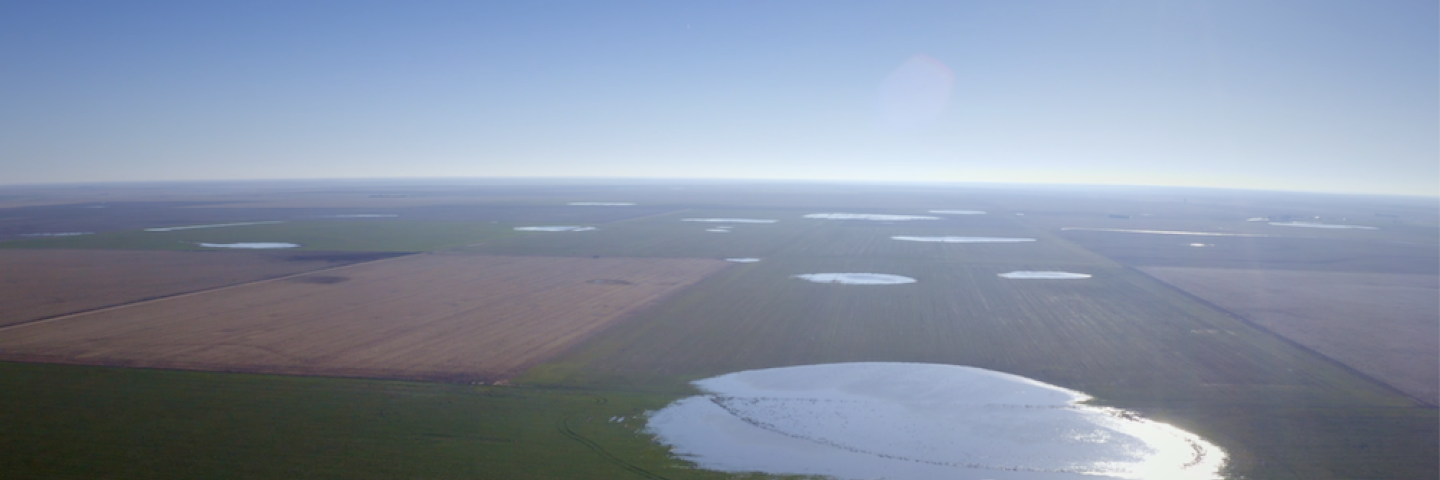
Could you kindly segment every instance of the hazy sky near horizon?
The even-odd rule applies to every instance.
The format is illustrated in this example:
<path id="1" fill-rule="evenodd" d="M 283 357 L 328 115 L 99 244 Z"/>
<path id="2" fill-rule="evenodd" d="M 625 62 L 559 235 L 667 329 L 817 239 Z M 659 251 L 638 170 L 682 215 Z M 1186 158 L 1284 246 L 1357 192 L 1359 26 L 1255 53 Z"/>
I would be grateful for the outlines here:
<path id="1" fill-rule="evenodd" d="M 657 177 L 1179 185 L 1440 196 L 1440 15 L 1435 1 L 1139 1 L 1127 0 L 850 2 L 830 1 L 602 2 L 2 2 L 0 13 L 0 184 L 150 180 L 464 176 Z"/>

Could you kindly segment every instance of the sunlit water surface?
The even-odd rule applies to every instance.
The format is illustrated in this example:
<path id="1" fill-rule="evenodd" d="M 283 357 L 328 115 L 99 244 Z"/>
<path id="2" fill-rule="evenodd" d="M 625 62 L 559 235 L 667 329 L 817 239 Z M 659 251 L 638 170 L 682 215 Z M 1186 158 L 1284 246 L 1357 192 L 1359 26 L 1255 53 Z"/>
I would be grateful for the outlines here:
<path id="1" fill-rule="evenodd" d="M 679 457 L 710 470 L 832 476 L 839 479 L 927 480 L 932 479 L 1058 480 L 1131 479 L 1216 480 L 1227 456 L 1219 448 L 1191 433 L 1122 410 L 1084 405 L 1086 394 L 1010 374 L 963 366 L 902 363 L 843 363 L 744 371 L 694 382 L 706 394 L 683 399 L 648 415 L 647 430 Z"/>
<path id="2" fill-rule="evenodd" d="M 1079 279 L 1087 279 L 1093 276 L 1089 274 L 1058 271 L 1014 271 L 1005 273 L 998 274 L 999 277 L 1009 279 L 1035 279 L 1056 280 Z"/>
<path id="3" fill-rule="evenodd" d="M 817 283 L 849 284 L 856 285 L 890 285 L 914 283 L 917 281 L 913 278 L 897 275 L 873 273 L 816 273 L 812 274 L 800 274 L 793 277 Z"/>
<path id="4" fill-rule="evenodd" d="M 300 244 L 281 242 L 243 242 L 239 243 L 199 243 L 198 246 L 209 248 L 251 249 L 277 249 L 296 248 L 301 246 Z"/>

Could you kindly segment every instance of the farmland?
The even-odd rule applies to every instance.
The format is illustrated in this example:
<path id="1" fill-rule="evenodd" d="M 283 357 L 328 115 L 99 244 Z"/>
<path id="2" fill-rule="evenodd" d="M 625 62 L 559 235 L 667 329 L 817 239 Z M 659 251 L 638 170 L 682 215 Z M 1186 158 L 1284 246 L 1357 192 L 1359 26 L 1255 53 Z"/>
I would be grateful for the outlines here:
<path id="1" fill-rule="evenodd" d="M 855 260 L 824 262 L 841 271 L 872 271 L 883 264 L 886 272 L 918 278 L 917 284 L 873 287 L 811 284 L 784 277 L 785 272 L 811 270 L 821 261 L 766 261 L 733 269 L 710 280 L 704 293 L 693 290 L 597 337 L 572 353 L 536 369 L 520 380 L 540 384 L 645 385 L 764 367 L 852 361 L 904 361 L 968 365 L 1014 373 L 1094 394 L 1102 403 L 1134 409 L 1198 432 L 1230 451 L 1234 470 L 1261 478 L 1406 478 L 1407 473 L 1435 469 L 1434 442 L 1425 436 L 1434 429 L 1434 413 L 1376 383 L 1195 302 L 1135 272 L 1120 268 L 1092 268 L 1093 280 L 1053 282 L 1000 282 L 995 266 L 921 262 L 905 263 Z M 1361 444 L 1379 447 L 1384 455 L 1353 455 Z M 1346 452 L 1350 455 L 1316 456 L 1321 449 Z M 737 298 L 755 299 L 736 308 Z"/>
<path id="2" fill-rule="evenodd" d="M 1395 386 L 1406 393 L 1434 405 L 1440 402 L 1440 329 L 1435 319 L 1439 292 L 1435 276 L 1411 274 L 1337 273 L 1303 272 L 1279 270 L 1236 270 L 1160 267 L 1144 267 L 1143 271 L 1338 361 Z"/>
<path id="3" fill-rule="evenodd" d="M 65 251 L 48 250 L 36 251 L 0 250 L 0 304 L 5 306 L 0 326 L 25 322 L 42 318 L 305 272 L 383 258 L 392 255 L 367 253 L 316 253 L 188 252 L 156 252 L 103 250 Z"/>
<path id="4" fill-rule="evenodd" d="M 209 215 L 163 226 L 268 219 L 285 223 L 167 232 L 142 232 L 140 222 L 86 236 L 2 241 L 0 248 L 42 265 L 92 253 L 221 257 L 235 252 L 161 252 L 196 248 L 192 242 L 292 241 L 306 249 L 426 253 L 138 304 L 0 331 L 0 383 L 10 430 L 0 467 L 22 467 L 36 478 L 88 478 L 100 472 L 157 478 L 732 478 L 689 468 L 642 432 L 636 416 L 694 392 L 688 381 L 747 369 L 850 361 L 924 362 L 974 366 L 1020 375 L 1094 395 L 1096 403 L 1126 408 L 1202 435 L 1230 453 L 1232 479 L 1433 478 L 1440 470 L 1440 427 L 1435 410 L 1385 385 L 1380 374 L 1345 367 L 1341 354 L 1298 345 L 1243 313 L 1186 286 L 1156 280 L 1152 267 L 1285 270 L 1292 275 L 1372 275 L 1434 282 L 1440 237 L 1425 208 L 1406 203 L 1349 205 L 1332 199 L 1266 194 L 1244 201 L 1226 195 L 1054 192 L 992 189 L 815 185 L 517 186 L 321 188 L 261 195 L 185 193 L 183 210 Z M 1290 212 L 1335 222 L 1365 214 L 1381 230 L 1332 232 L 1268 226 L 1245 217 Z M 975 209 L 991 213 L 907 222 L 803 218 L 822 211 L 922 216 L 932 209 Z M 914 283 L 887 285 L 816 284 L 794 276 L 828 272 L 876 273 L 914 278 Z M 1318 316 L 1307 294 L 1350 286 L 1286 281 L 1295 288 L 1271 294 L 1293 315 Z M 1148 229 L 1264 234 L 1268 237 L 1192 237 L 1075 230 L 1066 227 Z M 1022 243 L 897 242 L 893 236 L 1034 238 Z M 1092 276 L 1074 280 L 1014 280 L 998 276 L 1013 271 L 1067 271 Z M 275 215 L 281 211 L 333 214 L 380 212 L 394 218 L 308 219 Z M 775 219 L 776 223 L 732 223 L 728 234 L 705 231 L 726 224 L 686 222 L 685 218 Z M 595 231 L 514 231 L 515 226 L 584 225 Z M 300 374 L 306 377 L 124 368 L 114 366 Z M 565 206 L 573 201 L 636 202 L 638 206 Z M 1341 331 L 1363 327 L 1337 315 L 1325 319 Z M 119 261 L 114 271 L 164 277 Z M 175 283 L 201 283 L 212 273 L 189 279 L 177 268 Z M 1414 325 L 1440 323 L 1415 308 Z M 726 263 L 730 257 L 756 257 L 756 263 Z M 422 380 L 409 382 L 313 375 Z M 504 379 L 510 386 L 473 385 Z M 237 430 L 222 438 L 205 431 Z"/>
<path id="5" fill-rule="evenodd" d="M 645 306 L 729 265 L 719 260 L 642 259 L 514 258 L 434 254 L 405 257 L 216 292 L 55 319 L 8 330 L 0 341 L 0 358 L 75 363 L 231 371 L 472 381 L 500 379 L 570 346 L 608 326 L 634 308 Z"/>

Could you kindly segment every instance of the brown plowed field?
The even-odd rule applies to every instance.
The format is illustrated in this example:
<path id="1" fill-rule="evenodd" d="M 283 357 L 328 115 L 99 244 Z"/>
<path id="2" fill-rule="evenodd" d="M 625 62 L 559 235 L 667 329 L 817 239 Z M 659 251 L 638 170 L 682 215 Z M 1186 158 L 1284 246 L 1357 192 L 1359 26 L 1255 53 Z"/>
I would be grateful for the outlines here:
<path id="1" fill-rule="evenodd" d="M 721 260 L 687 259 L 508 257 L 427 254 L 274 281 L 24 325 L 0 332 L 0 359 L 188 369 L 466 381 L 501 378 L 557 353 L 624 317 L 630 311 L 648 305 L 729 266 Z"/>
<path id="2" fill-rule="evenodd" d="M 1139 267 L 1142 271 L 1322 354 L 1433 405 L 1440 403 L 1440 278 L 1435 275 L 1266 270 L 1248 270 L 1166 267 Z"/>
<path id="3" fill-rule="evenodd" d="M 393 256 L 389 254 L 347 253 L 207 252 L 46 250 L 0 250 L 0 326 L 17 324 L 37 319 L 288 275 Z"/>

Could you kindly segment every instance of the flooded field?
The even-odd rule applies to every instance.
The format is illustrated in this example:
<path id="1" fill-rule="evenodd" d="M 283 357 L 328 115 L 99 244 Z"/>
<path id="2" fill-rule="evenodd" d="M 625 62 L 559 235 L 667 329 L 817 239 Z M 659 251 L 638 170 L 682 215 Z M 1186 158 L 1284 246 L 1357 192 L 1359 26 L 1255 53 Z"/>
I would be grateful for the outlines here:
<path id="1" fill-rule="evenodd" d="M 596 230 L 596 227 L 576 226 L 529 226 L 525 227 L 515 227 L 514 230 L 519 231 L 553 232 L 568 232 L 591 231 Z"/>
<path id="2" fill-rule="evenodd" d="M 682 399 L 648 416 L 647 429 L 678 456 L 703 468 L 723 471 L 832 476 L 839 479 L 915 480 L 945 478 L 1073 480 L 1103 478 L 1126 479 L 1219 479 L 1227 454 L 1201 437 L 1123 410 L 1084 405 L 1089 395 L 1014 375 L 977 368 L 934 364 L 865 362 L 815 365 L 743 371 L 694 382 L 706 394 Z"/>
<path id="3" fill-rule="evenodd" d="M 998 274 L 999 277 L 1010 279 L 1087 279 L 1093 276 L 1089 274 L 1055 271 L 1014 271 L 1005 273 Z"/>
<path id="4" fill-rule="evenodd" d="M 816 283 L 827 283 L 861 285 L 889 285 L 915 283 L 917 279 L 898 275 L 871 273 L 816 273 L 795 275 L 795 277 Z"/>
<path id="5" fill-rule="evenodd" d="M 1011 243 L 1032 242 L 1037 239 L 1031 238 L 984 237 L 944 236 L 891 236 L 893 240 L 922 242 L 955 243 Z"/>
<path id="6" fill-rule="evenodd" d="M 901 221 L 924 220 L 939 220 L 939 217 L 929 216 L 907 215 L 875 214 L 847 213 L 817 213 L 804 215 L 802 218 L 840 220 L 860 220 L 883 221 Z"/>
<path id="7" fill-rule="evenodd" d="M 147 228 L 143 231 L 152 232 L 162 232 L 179 231 L 199 229 L 217 228 L 256 225 L 263 225 L 285 223 L 282 221 L 259 221 L 257 222 L 243 222 L 216 224 L 194 225 L 170 227 L 165 227 Z"/>
<path id="8" fill-rule="evenodd" d="M 301 244 L 280 242 L 241 242 L 239 243 L 198 243 L 199 246 L 207 248 L 251 249 L 276 249 L 299 248 Z"/>

